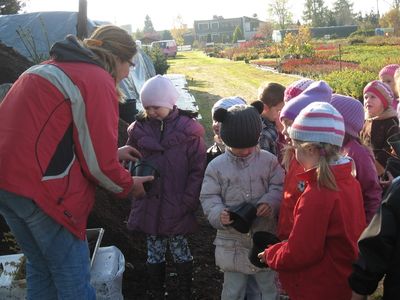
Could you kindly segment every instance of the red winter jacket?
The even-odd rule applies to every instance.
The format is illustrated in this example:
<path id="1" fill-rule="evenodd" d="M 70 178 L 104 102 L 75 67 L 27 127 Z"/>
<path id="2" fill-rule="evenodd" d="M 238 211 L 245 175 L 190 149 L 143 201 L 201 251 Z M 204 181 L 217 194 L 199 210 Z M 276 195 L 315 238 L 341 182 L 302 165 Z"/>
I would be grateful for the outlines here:
<path id="1" fill-rule="evenodd" d="M 288 238 L 293 226 L 294 217 L 293 216 L 294 209 L 297 201 L 305 189 L 305 181 L 298 178 L 299 174 L 304 172 L 304 169 L 298 161 L 293 157 L 290 162 L 289 169 L 286 174 L 285 177 L 283 189 L 283 198 L 281 204 L 278 221 L 278 236 L 280 240 L 285 240 Z"/>
<path id="2" fill-rule="evenodd" d="M 98 184 L 120 196 L 126 196 L 132 186 L 132 177 L 119 163 L 117 155 L 118 105 L 115 83 L 110 74 L 96 64 L 81 62 L 59 62 L 51 61 L 34 67 L 26 71 L 15 83 L 0 106 L 0 188 L 31 199 L 47 214 L 79 238 L 84 240 L 87 218 L 94 203 L 95 186 Z"/>
<path id="3" fill-rule="evenodd" d="M 365 226 L 365 217 L 361 192 L 359 184 L 351 174 L 351 161 L 344 164 L 331 166 L 338 188 L 338 192 L 324 187 L 318 188 L 316 180 L 316 169 L 310 170 L 298 176 L 306 181 L 306 189 L 297 202 L 294 212 L 294 224 L 288 240 L 269 247 L 265 252 L 265 258 L 268 265 L 279 273 L 279 277 L 283 287 L 292 300 L 346 300 L 351 298 L 351 290 L 346 281 L 352 270 L 352 263 L 357 257 L 357 241 Z"/>

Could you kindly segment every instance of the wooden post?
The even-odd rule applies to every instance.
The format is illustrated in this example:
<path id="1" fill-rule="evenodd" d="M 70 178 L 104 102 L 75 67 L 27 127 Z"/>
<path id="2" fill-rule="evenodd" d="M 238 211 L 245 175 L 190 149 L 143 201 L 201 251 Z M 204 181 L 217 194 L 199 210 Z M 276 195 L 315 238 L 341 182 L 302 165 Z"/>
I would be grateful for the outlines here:
<path id="1" fill-rule="evenodd" d="M 79 8 L 77 24 L 77 37 L 82 40 L 88 36 L 87 25 L 87 0 L 79 0 Z"/>

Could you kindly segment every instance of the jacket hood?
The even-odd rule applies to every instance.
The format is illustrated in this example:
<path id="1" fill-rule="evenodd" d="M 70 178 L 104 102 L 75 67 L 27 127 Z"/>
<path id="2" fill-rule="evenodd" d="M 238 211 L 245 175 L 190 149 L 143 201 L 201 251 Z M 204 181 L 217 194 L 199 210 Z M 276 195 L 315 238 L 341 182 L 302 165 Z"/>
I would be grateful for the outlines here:
<path id="1" fill-rule="evenodd" d="M 104 68 L 102 64 L 98 60 L 98 58 L 96 54 L 90 50 L 82 46 L 78 41 L 76 37 L 72 35 L 68 35 L 65 40 L 57 42 L 51 47 L 50 52 L 50 56 L 54 58 L 56 61 L 65 62 L 81 62 L 94 64 Z"/>

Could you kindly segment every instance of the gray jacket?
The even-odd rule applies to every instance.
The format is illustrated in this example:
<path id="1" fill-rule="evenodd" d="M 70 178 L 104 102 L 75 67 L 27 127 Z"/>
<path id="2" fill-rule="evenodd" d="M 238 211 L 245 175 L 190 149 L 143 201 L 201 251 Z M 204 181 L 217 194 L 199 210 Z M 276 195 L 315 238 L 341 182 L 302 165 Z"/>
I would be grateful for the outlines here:
<path id="1" fill-rule="evenodd" d="M 212 226 L 218 230 L 214 243 L 216 247 L 215 254 L 216 263 L 223 271 L 238 272 L 249 274 L 253 274 L 262 270 L 252 265 L 247 257 L 252 245 L 252 234 L 257 231 L 263 231 L 276 232 L 277 219 L 283 188 L 284 172 L 274 155 L 266 151 L 258 149 L 248 157 L 242 158 L 234 156 L 229 150 L 212 160 L 207 167 L 201 190 L 200 199 L 204 212 Z M 250 202 L 256 206 L 262 203 L 268 203 L 273 210 L 273 217 L 257 217 L 248 234 L 242 234 L 231 227 L 222 225 L 220 221 L 221 211 L 245 201 Z"/>

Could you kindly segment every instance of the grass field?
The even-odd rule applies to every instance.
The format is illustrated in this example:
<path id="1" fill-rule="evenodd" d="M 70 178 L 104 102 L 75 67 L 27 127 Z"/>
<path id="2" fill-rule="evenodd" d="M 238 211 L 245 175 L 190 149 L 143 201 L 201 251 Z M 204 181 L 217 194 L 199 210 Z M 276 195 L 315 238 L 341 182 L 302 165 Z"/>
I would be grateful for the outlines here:
<path id="1" fill-rule="evenodd" d="M 203 118 L 201 121 L 206 130 L 207 140 L 207 144 L 212 144 L 211 113 L 211 106 L 218 100 L 224 97 L 237 95 L 242 97 L 249 103 L 257 99 L 257 88 L 264 82 L 270 81 L 280 83 L 286 86 L 299 78 L 290 76 L 286 76 L 258 69 L 243 62 L 236 62 L 224 59 L 207 57 L 203 52 L 197 51 L 191 51 L 189 52 L 179 52 L 176 58 L 168 61 L 170 65 L 169 74 L 184 74 L 187 80 L 189 89 L 195 98 Z"/>

